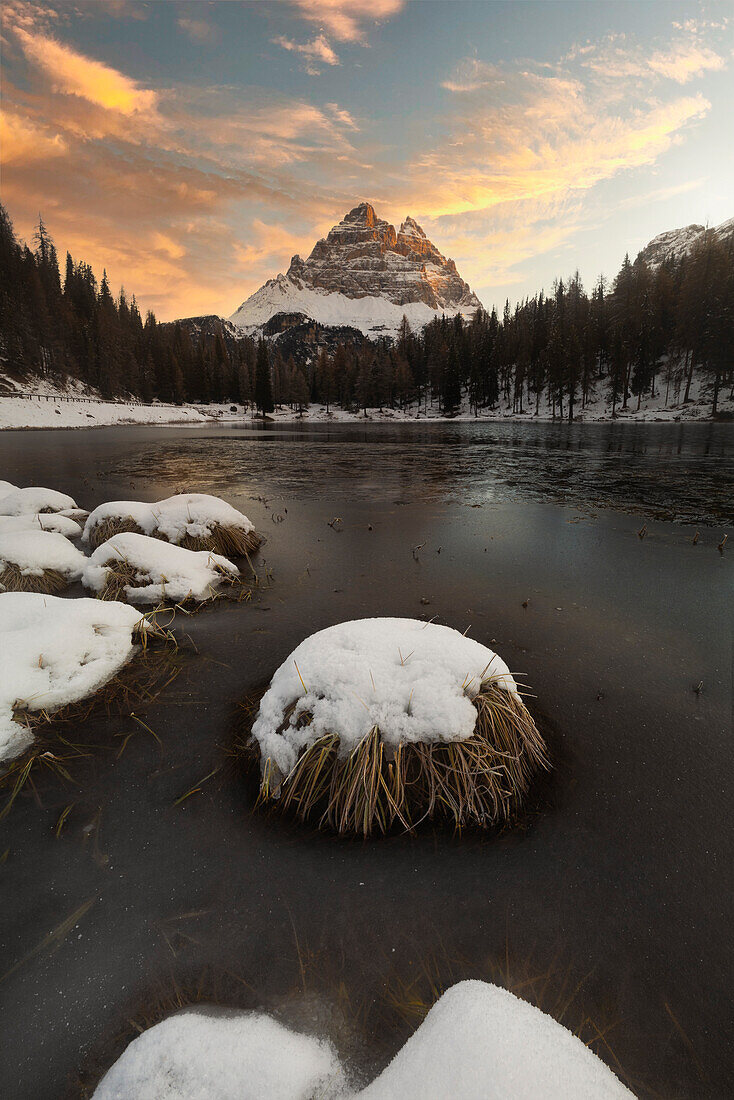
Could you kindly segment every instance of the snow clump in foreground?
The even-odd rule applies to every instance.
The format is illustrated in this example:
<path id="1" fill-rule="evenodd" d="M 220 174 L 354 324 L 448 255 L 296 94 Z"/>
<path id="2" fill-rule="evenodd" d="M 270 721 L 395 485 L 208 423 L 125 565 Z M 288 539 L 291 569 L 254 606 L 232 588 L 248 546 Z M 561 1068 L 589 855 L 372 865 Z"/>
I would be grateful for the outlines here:
<path id="1" fill-rule="evenodd" d="M 0 533 L 0 588 L 3 588 L 2 577 L 7 566 L 15 566 L 22 577 L 42 578 L 46 571 L 58 574 L 68 583 L 80 579 L 86 562 L 85 556 L 69 542 L 65 536 L 57 532 L 27 529 Z"/>
<path id="2" fill-rule="evenodd" d="M 332 1046 L 327 1042 L 292 1032 L 268 1016 L 243 1012 L 206 1011 L 200 1009 L 182 1011 L 151 1028 L 135 1039 L 103 1079 L 94 1093 L 94 1100 L 262 1100 L 322 1100 L 342 1094 L 342 1071 Z"/>
<path id="3" fill-rule="evenodd" d="M 446 991 L 388 1067 L 364 1090 L 357 1092 L 347 1087 L 347 1079 L 329 1043 L 294 1033 L 266 1016 L 251 1013 L 184 1010 L 153 1027 L 134 1040 L 98 1086 L 93 1100 L 248 1100 L 311 1100 L 327 1098 L 346 1100 L 633 1100 L 633 1095 L 592 1051 L 555 1020 L 503 989 L 480 981 L 463 981 Z"/>
<path id="4" fill-rule="evenodd" d="M 42 487 L 29 487 L 25 488 L 15 488 L 0 498 L 0 516 L 13 516 L 49 512 L 79 512 L 78 507 L 72 497 L 61 493 L 55 490 Z"/>
<path id="5" fill-rule="evenodd" d="M 0 499 L 17 490 L 18 486 L 10 482 L 0 479 Z"/>
<path id="6" fill-rule="evenodd" d="M 126 663 L 135 651 L 133 634 L 147 626 L 139 611 L 120 603 L 105 603 L 88 598 L 70 600 L 36 593 L 0 593 L 0 650 L 3 656 L 0 666 L 0 760 L 7 760 L 21 753 L 33 741 L 31 732 L 13 720 L 14 711 L 53 711 L 90 695 L 107 683 Z"/>
<path id="7" fill-rule="evenodd" d="M 61 513 L 31 513 L 22 515 L 0 516 L 0 534 L 17 531 L 29 531 L 38 530 L 56 532 L 70 539 L 80 538 L 82 534 L 82 527 L 76 521 Z"/>
<path id="8" fill-rule="evenodd" d="M 132 603 L 156 604 L 164 600 L 180 602 L 190 599 L 202 602 L 215 598 L 221 585 L 239 580 L 239 570 L 230 560 L 209 551 L 193 551 L 143 535 L 129 532 L 115 535 L 96 549 L 86 562 L 82 578 L 84 586 L 106 598 L 109 594 L 110 586 L 117 584 L 116 573 L 122 578 L 119 595 Z"/>
<path id="9" fill-rule="evenodd" d="M 581 1040 L 546 1014 L 502 988 L 479 981 L 463 981 L 449 988 L 432 1008 L 421 1025 L 379 1077 L 359 1095 L 361 1100 L 544 1100 L 629 1100 L 633 1096 L 614 1074 Z"/>
<path id="10" fill-rule="evenodd" d="M 94 533 L 106 525 L 133 522 L 142 534 L 162 536 L 169 542 L 176 545 L 187 542 L 209 542 L 217 533 L 218 529 L 223 528 L 252 537 L 255 530 L 249 518 L 221 499 L 207 494 L 178 494 L 153 504 L 134 501 L 113 501 L 98 506 L 88 517 L 82 539 L 95 545 L 99 540 Z"/>
<path id="11" fill-rule="evenodd" d="M 375 618 L 341 623 L 318 632 L 303 641 L 277 670 L 261 702 L 252 732 L 260 747 L 263 769 L 269 758 L 285 776 L 291 771 L 301 750 L 328 734 L 339 734 L 341 755 L 350 753 L 375 726 L 388 744 L 465 740 L 472 736 L 478 712 L 471 701 L 486 680 L 516 695 L 517 686 L 506 664 L 492 650 L 448 627 L 411 619 Z M 298 720 L 303 713 L 313 716 L 308 725 L 298 727 Z"/>

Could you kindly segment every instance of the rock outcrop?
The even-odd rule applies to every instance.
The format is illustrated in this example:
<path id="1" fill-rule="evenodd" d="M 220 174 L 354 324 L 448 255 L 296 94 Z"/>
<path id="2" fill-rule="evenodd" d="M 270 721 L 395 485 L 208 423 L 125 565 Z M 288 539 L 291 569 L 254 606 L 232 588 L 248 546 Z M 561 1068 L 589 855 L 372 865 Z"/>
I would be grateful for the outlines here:
<path id="1" fill-rule="evenodd" d="M 482 305 L 458 273 L 453 261 L 444 257 L 411 216 L 405 219 L 397 233 L 392 225 L 377 216 L 370 203 L 362 203 L 348 213 L 325 237 L 317 242 L 307 260 L 294 256 L 286 274 L 278 275 L 245 301 L 229 320 L 247 333 L 259 330 L 277 313 L 300 313 L 324 325 L 348 325 L 370 336 L 391 335 L 398 331 L 404 313 L 413 328 L 421 328 L 435 316 L 462 314 L 468 318 Z"/>

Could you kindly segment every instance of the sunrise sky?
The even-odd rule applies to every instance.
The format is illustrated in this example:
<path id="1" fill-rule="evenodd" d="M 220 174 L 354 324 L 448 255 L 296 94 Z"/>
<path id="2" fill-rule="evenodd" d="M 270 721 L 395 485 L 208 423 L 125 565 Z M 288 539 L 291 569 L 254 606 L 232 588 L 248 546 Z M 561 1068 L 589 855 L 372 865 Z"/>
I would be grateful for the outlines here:
<path id="1" fill-rule="evenodd" d="M 633 254 L 657 232 L 696 221 L 715 224 L 734 215 L 734 17 L 731 3 L 477 3 L 388 0 L 284 0 L 254 3 L 109 0 L 51 5 L 4 0 L 2 27 L 2 195 L 18 233 L 29 241 L 40 210 L 60 250 L 108 271 L 114 292 L 122 284 L 161 319 L 212 312 L 228 315 L 266 279 L 286 269 L 293 252 L 305 254 L 345 212 L 365 198 L 393 223 L 413 214 L 488 307 L 531 294 L 578 267 L 589 286 L 601 271 L 613 277 L 626 251 Z"/>

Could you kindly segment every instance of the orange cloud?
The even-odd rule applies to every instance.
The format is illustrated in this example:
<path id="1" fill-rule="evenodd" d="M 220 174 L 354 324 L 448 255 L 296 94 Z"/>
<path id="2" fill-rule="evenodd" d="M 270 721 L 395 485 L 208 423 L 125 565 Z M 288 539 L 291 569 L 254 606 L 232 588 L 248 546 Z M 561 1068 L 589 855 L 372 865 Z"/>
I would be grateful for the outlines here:
<path id="1" fill-rule="evenodd" d="M 316 67 L 316 61 L 331 66 L 337 66 L 342 63 L 324 35 L 319 35 L 310 42 L 298 43 L 284 36 L 279 36 L 273 39 L 273 43 L 288 51 L 298 53 L 306 59 L 305 64 L 306 71 L 311 75 L 319 75 L 321 70 Z"/>
<path id="2" fill-rule="evenodd" d="M 158 97 L 155 91 L 142 88 L 135 81 L 114 69 L 81 54 L 51 37 L 29 32 L 21 27 L 16 27 L 15 32 L 27 58 L 40 68 L 51 82 L 54 91 L 82 98 L 106 110 L 114 111 L 126 116 L 149 112 L 155 108 Z"/>
<path id="3" fill-rule="evenodd" d="M 51 132 L 45 127 L 37 125 L 30 120 L 12 112 L 5 110 L 0 114 L 0 144 L 2 148 L 2 161 L 7 166 L 35 162 L 66 155 L 69 148 L 61 134 Z"/>
<path id="4" fill-rule="evenodd" d="M 327 32 L 339 41 L 365 43 L 367 39 L 365 25 L 377 23 L 395 16 L 405 6 L 405 0 L 290 0 L 303 19 L 319 24 Z"/>

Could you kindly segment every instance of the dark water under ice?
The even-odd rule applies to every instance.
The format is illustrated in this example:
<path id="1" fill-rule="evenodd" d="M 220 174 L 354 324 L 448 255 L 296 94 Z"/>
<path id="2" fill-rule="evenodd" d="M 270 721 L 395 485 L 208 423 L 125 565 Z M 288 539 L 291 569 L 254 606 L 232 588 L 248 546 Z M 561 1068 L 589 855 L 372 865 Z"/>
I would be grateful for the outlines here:
<path id="1" fill-rule="evenodd" d="M 594 1048 L 641 1096 L 724 1098 L 734 1075 L 729 1022 L 732 1018 L 732 544 L 720 555 L 716 546 L 733 524 L 731 482 L 734 429 L 725 425 L 460 425 L 423 426 L 128 428 L 0 434 L 0 478 L 69 491 L 86 508 L 115 497 L 152 500 L 180 489 L 219 493 L 246 512 L 269 538 L 257 565 L 273 579 L 250 604 L 224 604 L 176 621 L 183 670 L 157 700 L 138 711 L 162 745 L 127 717 L 95 717 L 72 738 L 97 747 L 73 767 L 71 784 L 44 778 L 0 824 L 0 981 L 2 1094 L 23 1100 L 75 1096 L 100 1073 L 160 1005 L 196 995 L 277 1012 L 300 1028 L 328 1032 L 359 1071 L 370 1074 L 398 1048 L 438 989 L 465 975 L 503 982 L 595 1041 Z M 337 840 L 252 811 L 252 791 L 228 758 L 239 700 L 262 684 L 304 635 L 342 619 L 379 614 L 436 617 L 491 645 L 531 684 L 556 765 L 522 827 L 498 836 L 455 836 L 438 830 L 362 843 Z M 59 839 L 53 830 L 61 812 L 73 803 Z M 79 910 L 74 928 L 48 936 Z M 215 769 L 196 794 L 174 803 Z"/>

